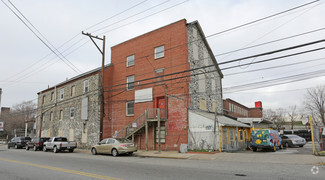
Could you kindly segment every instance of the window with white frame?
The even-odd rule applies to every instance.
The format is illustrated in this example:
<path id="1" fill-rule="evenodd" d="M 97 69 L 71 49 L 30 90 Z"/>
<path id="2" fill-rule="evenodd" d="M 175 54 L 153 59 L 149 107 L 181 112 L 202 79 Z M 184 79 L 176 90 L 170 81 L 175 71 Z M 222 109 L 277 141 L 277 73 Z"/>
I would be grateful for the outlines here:
<path id="1" fill-rule="evenodd" d="M 72 120 L 75 116 L 75 109 L 76 108 L 72 107 L 70 109 L 70 117 Z"/>
<path id="2" fill-rule="evenodd" d="M 129 56 L 127 58 L 127 67 L 133 66 L 135 63 L 135 56 L 133 55 Z"/>
<path id="3" fill-rule="evenodd" d="M 84 93 L 88 92 L 89 90 L 89 80 L 85 80 L 84 83 Z"/>
<path id="4" fill-rule="evenodd" d="M 64 89 L 62 89 L 64 88 L 60 89 L 60 100 L 63 100 L 64 98 Z"/>
<path id="5" fill-rule="evenodd" d="M 164 57 L 164 45 L 157 47 L 154 49 L 155 59 L 161 58 Z"/>
<path id="6" fill-rule="evenodd" d="M 130 101 L 126 103 L 126 114 L 127 116 L 131 116 L 134 115 L 134 101 Z"/>
<path id="7" fill-rule="evenodd" d="M 127 79 L 127 90 L 131 90 L 134 89 L 134 75 L 130 76 L 128 76 Z"/>

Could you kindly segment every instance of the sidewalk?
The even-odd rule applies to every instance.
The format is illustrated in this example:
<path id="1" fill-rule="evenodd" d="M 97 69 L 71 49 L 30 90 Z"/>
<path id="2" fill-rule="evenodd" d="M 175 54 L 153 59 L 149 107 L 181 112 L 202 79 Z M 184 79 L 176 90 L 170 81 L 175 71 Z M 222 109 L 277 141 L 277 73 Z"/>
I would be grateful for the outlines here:
<path id="1" fill-rule="evenodd" d="M 215 160 L 219 161 L 238 162 L 247 162 L 266 163 L 264 162 L 272 163 L 295 164 L 325 164 L 325 156 L 318 156 L 302 154 L 286 154 L 264 153 L 250 153 L 244 152 L 228 153 L 224 152 L 213 154 L 204 154 L 184 153 L 180 153 L 176 151 L 161 151 L 160 153 L 157 151 L 139 151 L 134 153 L 134 156 L 140 157 L 161 158 L 181 159 L 200 160 Z"/>

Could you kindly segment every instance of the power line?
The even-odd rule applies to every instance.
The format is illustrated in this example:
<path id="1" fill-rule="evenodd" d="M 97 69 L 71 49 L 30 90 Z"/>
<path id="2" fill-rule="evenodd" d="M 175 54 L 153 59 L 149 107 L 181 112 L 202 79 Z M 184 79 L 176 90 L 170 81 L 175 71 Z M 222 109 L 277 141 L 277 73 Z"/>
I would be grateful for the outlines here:
<path id="1" fill-rule="evenodd" d="M 274 14 L 273 14 L 269 16 L 264 17 L 250 22 L 237 26 L 223 31 L 209 35 L 210 36 L 206 36 L 206 38 L 207 38 L 217 35 L 221 34 L 238 29 L 242 27 L 256 23 L 273 17 L 289 12 L 300 8 L 317 2 L 321 0 L 317 0 L 310 2 L 293 8 Z"/>
<path id="2" fill-rule="evenodd" d="M 323 58 L 319 58 L 310 60 L 305 60 L 307 61 L 293 63 L 287 64 L 276 66 L 269 67 L 257 69 L 241 72 L 240 72 L 225 74 L 225 76 L 229 76 L 236 75 L 240 74 L 253 72 L 267 70 L 271 69 L 280 68 L 291 66 L 294 66 L 295 65 L 309 63 L 315 61 L 324 60 L 325 58 L 325 57 L 321 57 Z M 325 64 L 325 63 L 321 63 L 324 64 Z"/>
<path id="3" fill-rule="evenodd" d="M 255 47 L 262 46 L 264 45 L 273 43 L 289 39 L 305 35 L 312 33 L 315 33 L 316 32 L 325 30 L 325 28 L 322 28 L 318 29 L 302 33 L 291 36 L 286 37 L 263 43 L 247 47 L 238 49 L 231 51 L 226 52 L 215 55 L 215 57 L 221 56 L 224 55 L 229 54 L 240 51 L 250 49 Z"/>
<path id="4" fill-rule="evenodd" d="M 78 73 L 77 70 L 76 70 L 70 65 L 63 60 L 50 46 L 39 36 L 37 34 L 21 17 L 9 6 L 3 1 L 5 0 L 1 0 L 12 12 L 13 13 L 14 13 L 17 18 L 19 18 L 20 21 L 23 22 L 23 23 L 37 38 L 49 49 L 60 59 L 69 67 L 74 71 L 77 73 Z M 10 0 L 9 2 L 11 3 Z M 20 12 L 19 10 L 18 12 Z"/>
<path id="5" fill-rule="evenodd" d="M 267 55 L 281 52 L 294 49 L 296 48 L 300 48 L 306 46 L 312 45 L 318 43 L 324 42 L 325 40 L 324 38 L 323 40 L 315 41 L 285 48 L 267 52 L 250 56 L 227 61 L 218 64 L 220 65 L 234 62 L 255 57 L 263 56 Z M 221 68 L 221 70 L 225 70 L 250 64 L 254 64 L 259 63 L 276 60 L 277 59 L 281 59 L 287 57 L 294 56 L 302 54 L 308 53 L 325 49 L 325 47 L 321 47 L 323 48 L 319 48 L 301 52 L 296 53 L 278 57 L 268 59 L 250 63 L 233 66 L 224 68 Z M 182 71 L 172 73 L 160 76 L 153 77 L 139 80 L 137 80 L 137 82 L 146 81 L 159 78 L 188 72 L 198 70 L 204 68 L 215 67 L 214 63 L 213 65 L 210 65 L 196 68 Z M 119 84 L 107 87 L 104 87 L 105 89 L 110 88 L 116 87 L 118 86 L 125 85 L 128 83 L 123 83 Z M 206 59 L 208 58 L 203 58 Z"/>

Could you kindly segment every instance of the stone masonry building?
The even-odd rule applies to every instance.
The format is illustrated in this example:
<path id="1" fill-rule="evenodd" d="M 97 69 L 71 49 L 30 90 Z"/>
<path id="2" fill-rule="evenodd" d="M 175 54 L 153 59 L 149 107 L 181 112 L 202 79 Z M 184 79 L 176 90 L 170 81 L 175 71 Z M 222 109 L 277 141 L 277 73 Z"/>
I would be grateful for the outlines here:
<path id="1" fill-rule="evenodd" d="M 68 138 L 68 140 L 77 142 L 79 147 L 88 148 L 95 144 L 99 141 L 100 121 L 100 67 L 91 71 L 82 74 L 72 78 L 38 93 L 38 105 L 37 128 L 38 134 L 41 126 L 41 137 L 63 136 Z"/>

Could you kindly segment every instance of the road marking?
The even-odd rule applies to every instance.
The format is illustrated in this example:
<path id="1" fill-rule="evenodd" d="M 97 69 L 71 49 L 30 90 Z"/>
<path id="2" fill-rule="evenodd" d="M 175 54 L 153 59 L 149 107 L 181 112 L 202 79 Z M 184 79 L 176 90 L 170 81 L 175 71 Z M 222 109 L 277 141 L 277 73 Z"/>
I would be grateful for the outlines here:
<path id="1" fill-rule="evenodd" d="M 0 160 L 13 163 L 21 164 L 40 168 L 53 170 L 63 172 L 74 174 L 80 175 L 83 176 L 91 177 L 99 179 L 108 180 L 123 180 L 123 179 L 106 176 L 90 173 L 79 171 L 66 169 L 60 168 L 55 167 L 51 166 L 42 165 L 31 163 L 20 161 L 12 160 L 8 159 L 0 158 Z"/>

